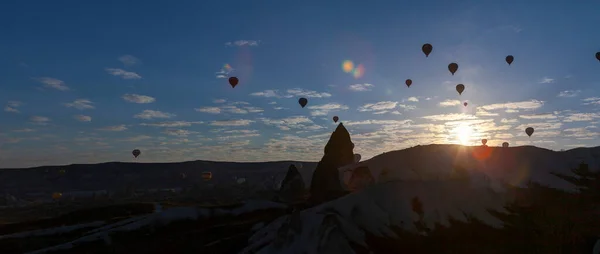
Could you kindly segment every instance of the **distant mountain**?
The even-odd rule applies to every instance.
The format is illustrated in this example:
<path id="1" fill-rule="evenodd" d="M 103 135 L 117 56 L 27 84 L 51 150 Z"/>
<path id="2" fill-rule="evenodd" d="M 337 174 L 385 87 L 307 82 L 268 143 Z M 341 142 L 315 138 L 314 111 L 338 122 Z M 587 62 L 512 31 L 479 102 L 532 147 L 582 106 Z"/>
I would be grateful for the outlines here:
<path id="1" fill-rule="evenodd" d="M 560 188 L 571 188 L 569 184 L 548 173 L 553 172 L 567 173 L 583 161 L 589 165 L 591 169 L 600 169 L 600 147 L 588 148 L 578 148 L 560 152 L 532 146 L 510 147 L 506 148 L 500 147 L 469 146 L 453 145 L 424 145 L 396 151 L 387 152 L 357 164 L 353 167 L 364 165 L 369 167 L 373 176 L 377 181 L 384 168 L 396 178 L 405 180 L 414 179 L 420 179 L 424 180 L 444 178 L 450 174 L 454 168 L 459 166 L 474 171 L 483 173 L 489 177 L 516 185 L 522 184 L 530 180 Z"/>
<path id="2" fill-rule="evenodd" d="M 191 161 L 177 163 L 130 163 L 112 162 L 96 164 L 77 164 L 61 166 L 47 166 L 17 169 L 0 169 L 0 192 L 5 192 L 13 195 L 22 193 L 57 191 L 65 192 L 72 191 L 121 190 L 130 184 L 135 184 L 135 188 L 143 189 L 156 188 L 171 188 L 189 185 L 202 182 L 202 173 L 207 171 L 212 172 L 212 183 L 235 183 L 235 177 L 244 177 L 249 181 L 260 182 L 267 176 L 276 176 L 283 179 L 290 164 L 299 162 L 288 161 L 253 163 L 220 162 L 204 161 Z M 302 162 L 302 166 L 299 170 L 306 182 L 316 166 L 316 162 Z"/>

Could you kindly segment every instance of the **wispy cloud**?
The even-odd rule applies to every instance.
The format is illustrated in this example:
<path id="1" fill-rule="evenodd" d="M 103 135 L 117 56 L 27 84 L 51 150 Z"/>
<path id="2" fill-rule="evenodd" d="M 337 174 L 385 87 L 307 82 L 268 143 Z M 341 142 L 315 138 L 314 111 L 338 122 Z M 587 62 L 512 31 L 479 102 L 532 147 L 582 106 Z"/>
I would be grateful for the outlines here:
<path id="1" fill-rule="evenodd" d="M 141 123 L 140 125 L 144 126 L 163 127 L 169 127 L 171 128 L 176 127 L 188 127 L 194 124 L 201 124 L 204 122 L 198 121 L 193 122 L 183 121 L 173 121 L 169 122 L 149 123 Z"/>
<path id="2" fill-rule="evenodd" d="M 264 118 L 260 119 L 264 124 L 274 126 L 280 129 L 285 131 L 293 129 L 316 130 L 323 128 L 322 126 L 316 125 L 313 121 L 308 118 L 304 116 L 294 116 L 290 117 L 277 119 Z"/>
<path id="3" fill-rule="evenodd" d="M 453 100 L 447 99 L 447 100 L 440 102 L 439 105 L 441 107 L 448 107 L 457 106 L 462 104 L 462 102 L 458 100 Z"/>
<path id="4" fill-rule="evenodd" d="M 44 87 L 51 88 L 62 91 L 66 91 L 70 89 L 69 88 L 65 83 L 64 81 L 58 79 L 46 77 L 42 77 L 40 78 L 35 78 L 35 80 L 36 80 L 44 85 Z"/>
<path id="5" fill-rule="evenodd" d="M 563 120 L 565 122 L 575 122 L 592 121 L 596 119 L 600 118 L 600 113 L 593 113 L 589 112 L 591 113 L 572 113 L 566 116 Z"/>
<path id="6" fill-rule="evenodd" d="M 92 120 L 91 116 L 81 115 L 77 115 L 73 117 L 78 121 L 83 122 L 90 122 Z"/>
<path id="7" fill-rule="evenodd" d="M 521 115 L 518 117 L 525 119 L 556 119 L 557 117 L 557 116 L 551 113 L 546 113 L 542 114 L 537 114 L 525 115 Z"/>
<path id="8" fill-rule="evenodd" d="M 30 116 L 30 121 L 35 124 L 40 125 L 47 125 L 47 123 L 51 120 L 47 117 L 39 116 L 32 116 L 31 118 Z"/>
<path id="9" fill-rule="evenodd" d="M 163 132 L 164 133 L 168 135 L 182 137 L 186 137 L 191 134 L 197 133 L 197 132 L 181 129 L 168 129 Z"/>
<path id="10" fill-rule="evenodd" d="M 236 41 L 230 42 L 226 42 L 225 45 L 228 46 L 239 46 L 237 47 L 246 46 L 259 46 L 260 42 L 260 40 L 256 41 L 257 40 L 238 40 Z"/>
<path id="11" fill-rule="evenodd" d="M 5 112 L 16 113 L 20 113 L 20 112 L 17 108 L 21 106 L 22 104 L 21 102 L 17 101 L 9 101 L 5 107 L 4 106 L 4 110 Z"/>
<path id="12" fill-rule="evenodd" d="M 132 94 L 126 94 L 122 96 L 123 99 L 129 102 L 142 104 L 155 102 L 155 98 L 148 96 L 144 95 Z"/>
<path id="13" fill-rule="evenodd" d="M 591 98 L 586 98 L 582 100 L 584 103 L 584 105 L 600 105 L 600 97 L 589 97 Z"/>
<path id="14" fill-rule="evenodd" d="M 110 131 L 117 132 L 124 131 L 128 129 L 125 125 L 118 125 L 114 126 L 109 126 L 98 129 L 98 130 L 105 131 Z"/>
<path id="15" fill-rule="evenodd" d="M 375 111 L 379 111 L 390 110 L 396 108 L 398 102 L 388 101 L 382 101 L 380 102 L 372 103 L 368 103 L 361 106 L 356 110 L 363 112 Z"/>
<path id="16" fill-rule="evenodd" d="M 193 110 L 200 112 L 214 114 L 219 114 L 221 113 L 221 109 L 218 107 L 202 107 L 200 108 L 196 108 Z"/>
<path id="17" fill-rule="evenodd" d="M 265 91 L 251 93 L 250 96 L 266 97 L 283 98 L 301 97 L 314 98 L 328 98 L 332 96 L 330 93 L 324 92 L 320 92 L 298 88 L 292 88 L 294 89 L 289 89 L 284 92 L 281 92 L 277 90 L 263 90 Z"/>
<path id="18" fill-rule="evenodd" d="M 71 103 L 65 103 L 63 104 L 67 107 L 72 107 L 81 110 L 88 109 L 92 109 L 96 108 L 92 105 L 94 103 L 87 99 L 78 99 Z"/>
<path id="19" fill-rule="evenodd" d="M 543 101 L 535 100 L 528 100 L 530 101 L 514 102 L 500 103 L 481 106 L 482 109 L 490 111 L 502 109 L 509 110 L 517 110 L 521 109 L 526 110 L 532 110 L 537 109 L 543 106 L 544 102 Z"/>
<path id="20" fill-rule="evenodd" d="M 176 116 L 175 114 L 167 113 L 159 111 L 151 110 L 144 110 L 144 111 L 138 114 L 134 115 L 134 118 L 150 120 L 151 119 L 161 119 L 174 117 Z"/>
<path id="21" fill-rule="evenodd" d="M 421 117 L 421 118 L 429 120 L 438 121 L 453 121 L 462 120 L 477 119 L 477 117 L 473 115 L 453 113 L 454 114 L 443 114 L 427 116 Z"/>
<path id="22" fill-rule="evenodd" d="M 329 112 L 339 110 L 346 110 L 350 108 L 348 106 L 336 103 L 328 103 L 328 104 L 309 106 L 308 108 L 312 110 L 311 113 L 312 116 L 325 116 L 329 114 Z"/>
<path id="23" fill-rule="evenodd" d="M 416 97 L 408 97 L 410 98 L 406 99 L 406 101 L 413 102 L 419 102 L 419 99 Z"/>
<path id="24" fill-rule="evenodd" d="M 140 62 L 139 59 L 131 55 L 124 55 L 118 58 L 118 60 L 122 62 L 124 65 L 129 66 L 135 65 L 139 63 Z"/>
<path id="25" fill-rule="evenodd" d="M 134 72 L 124 71 L 126 70 L 115 68 L 106 68 L 105 70 L 111 75 L 120 77 L 124 79 L 141 79 L 142 77 L 136 73 Z"/>
<path id="26" fill-rule="evenodd" d="M 580 90 L 564 90 L 566 91 L 562 91 L 556 96 L 559 97 L 568 97 L 566 98 L 576 97 L 582 91 Z"/>
<path id="27" fill-rule="evenodd" d="M 221 104 L 219 103 L 224 103 L 227 101 L 224 99 L 216 99 L 212 101 L 214 102 L 212 103 Z"/>
<path id="28" fill-rule="evenodd" d="M 246 126 L 255 121 L 242 119 L 240 120 L 229 120 L 213 121 L 209 124 L 211 125 L 214 126 Z"/>
<path id="29" fill-rule="evenodd" d="M 553 83 L 555 80 L 556 79 L 545 77 L 543 78 L 539 81 L 540 84 L 544 84 Z"/>
<path id="30" fill-rule="evenodd" d="M 375 85 L 371 84 L 366 83 L 364 84 L 354 84 L 349 86 L 349 90 L 358 92 L 367 91 L 371 91 L 374 86 Z"/>

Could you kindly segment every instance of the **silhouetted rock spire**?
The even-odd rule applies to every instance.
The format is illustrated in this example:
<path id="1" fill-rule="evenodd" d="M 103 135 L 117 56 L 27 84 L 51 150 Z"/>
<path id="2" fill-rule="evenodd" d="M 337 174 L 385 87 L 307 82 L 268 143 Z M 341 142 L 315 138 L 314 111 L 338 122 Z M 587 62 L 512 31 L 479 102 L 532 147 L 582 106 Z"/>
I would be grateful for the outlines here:
<path id="1" fill-rule="evenodd" d="M 350 134 L 341 122 L 332 134 L 324 149 L 324 156 L 318 164 L 313 174 L 310 190 L 310 204 L 319 204 L 336 198 L 346 193 L 341 184 L 339 176 L 338 168 L 353 163 L 354 157 L 354 153 L 353 152 L 354 145 L 350 138 Z"/>
<path id="2" fill-rule="evenodd" d="M 279 200 L 286 202 L 293 202 L 302 199 L 305 193 L 305 184 L 303 180 L 301 175 L 296 167 L 292 163 L 289 167 L 286 175 L 281 185 L 279 192 Z"/>

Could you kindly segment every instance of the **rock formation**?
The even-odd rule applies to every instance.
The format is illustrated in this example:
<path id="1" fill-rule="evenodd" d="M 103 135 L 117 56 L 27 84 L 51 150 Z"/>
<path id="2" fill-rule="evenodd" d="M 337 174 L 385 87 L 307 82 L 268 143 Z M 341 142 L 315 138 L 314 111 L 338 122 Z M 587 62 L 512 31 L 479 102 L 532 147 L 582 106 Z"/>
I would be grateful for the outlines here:
<path id="1" fill-rule="evenodd" d="M 296 167 L 292 163 L 289 167 L 286 175 L 283 181 L 279 190 L 279 200 L 286 202 L 292 202 L 300 200 L 304 197 L 305 191 L 305 184 L 303 180 L 301 175 Z"/>
<path id="2" fill-rule="evenodd" d="M 346 192 L 342 187 L 340 180 L 338 168 L 353 163 L 354 159 L 354 155 L 353 151 L 354 145 L 350 138 L 350 134 L 341 122 L 332 134 L 324 149 L 324 155 L 314 171 L 310 188 L 310 195 L 309 204 L 316 205 L 336 198 L 345 194 Z"/>
<path id="3" fill-rule="evenodd" d="M 353 192 L 358 190 L 363 189 L 370 185 L 374 184 L 374 179 L 368 167 L 364 166 L 362 166 L 355 169 L 354 170 L 348 184 L 348 189 Z"/>

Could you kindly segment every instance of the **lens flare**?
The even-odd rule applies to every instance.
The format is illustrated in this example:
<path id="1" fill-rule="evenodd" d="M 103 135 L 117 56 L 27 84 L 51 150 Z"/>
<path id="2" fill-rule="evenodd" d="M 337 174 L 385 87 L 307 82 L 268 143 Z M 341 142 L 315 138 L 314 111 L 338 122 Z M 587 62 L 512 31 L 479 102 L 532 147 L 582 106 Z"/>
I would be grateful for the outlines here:
<path id="1" fill-rule="evenodd" d="M 353 71 L 354 67 L 354 66 L 353 62 L 349 60 L 345 60 L 342 64 L 342 68 L 344 72 L 349 73 Z"/>
<path id="2" fill-rule="evenodd" d="M 359 64 L 353 71 L 353 75 L 355 79 L 356 79 L 360 78 L 364 76 L 365 70 L 364 66 L 361 64 Z"/>

